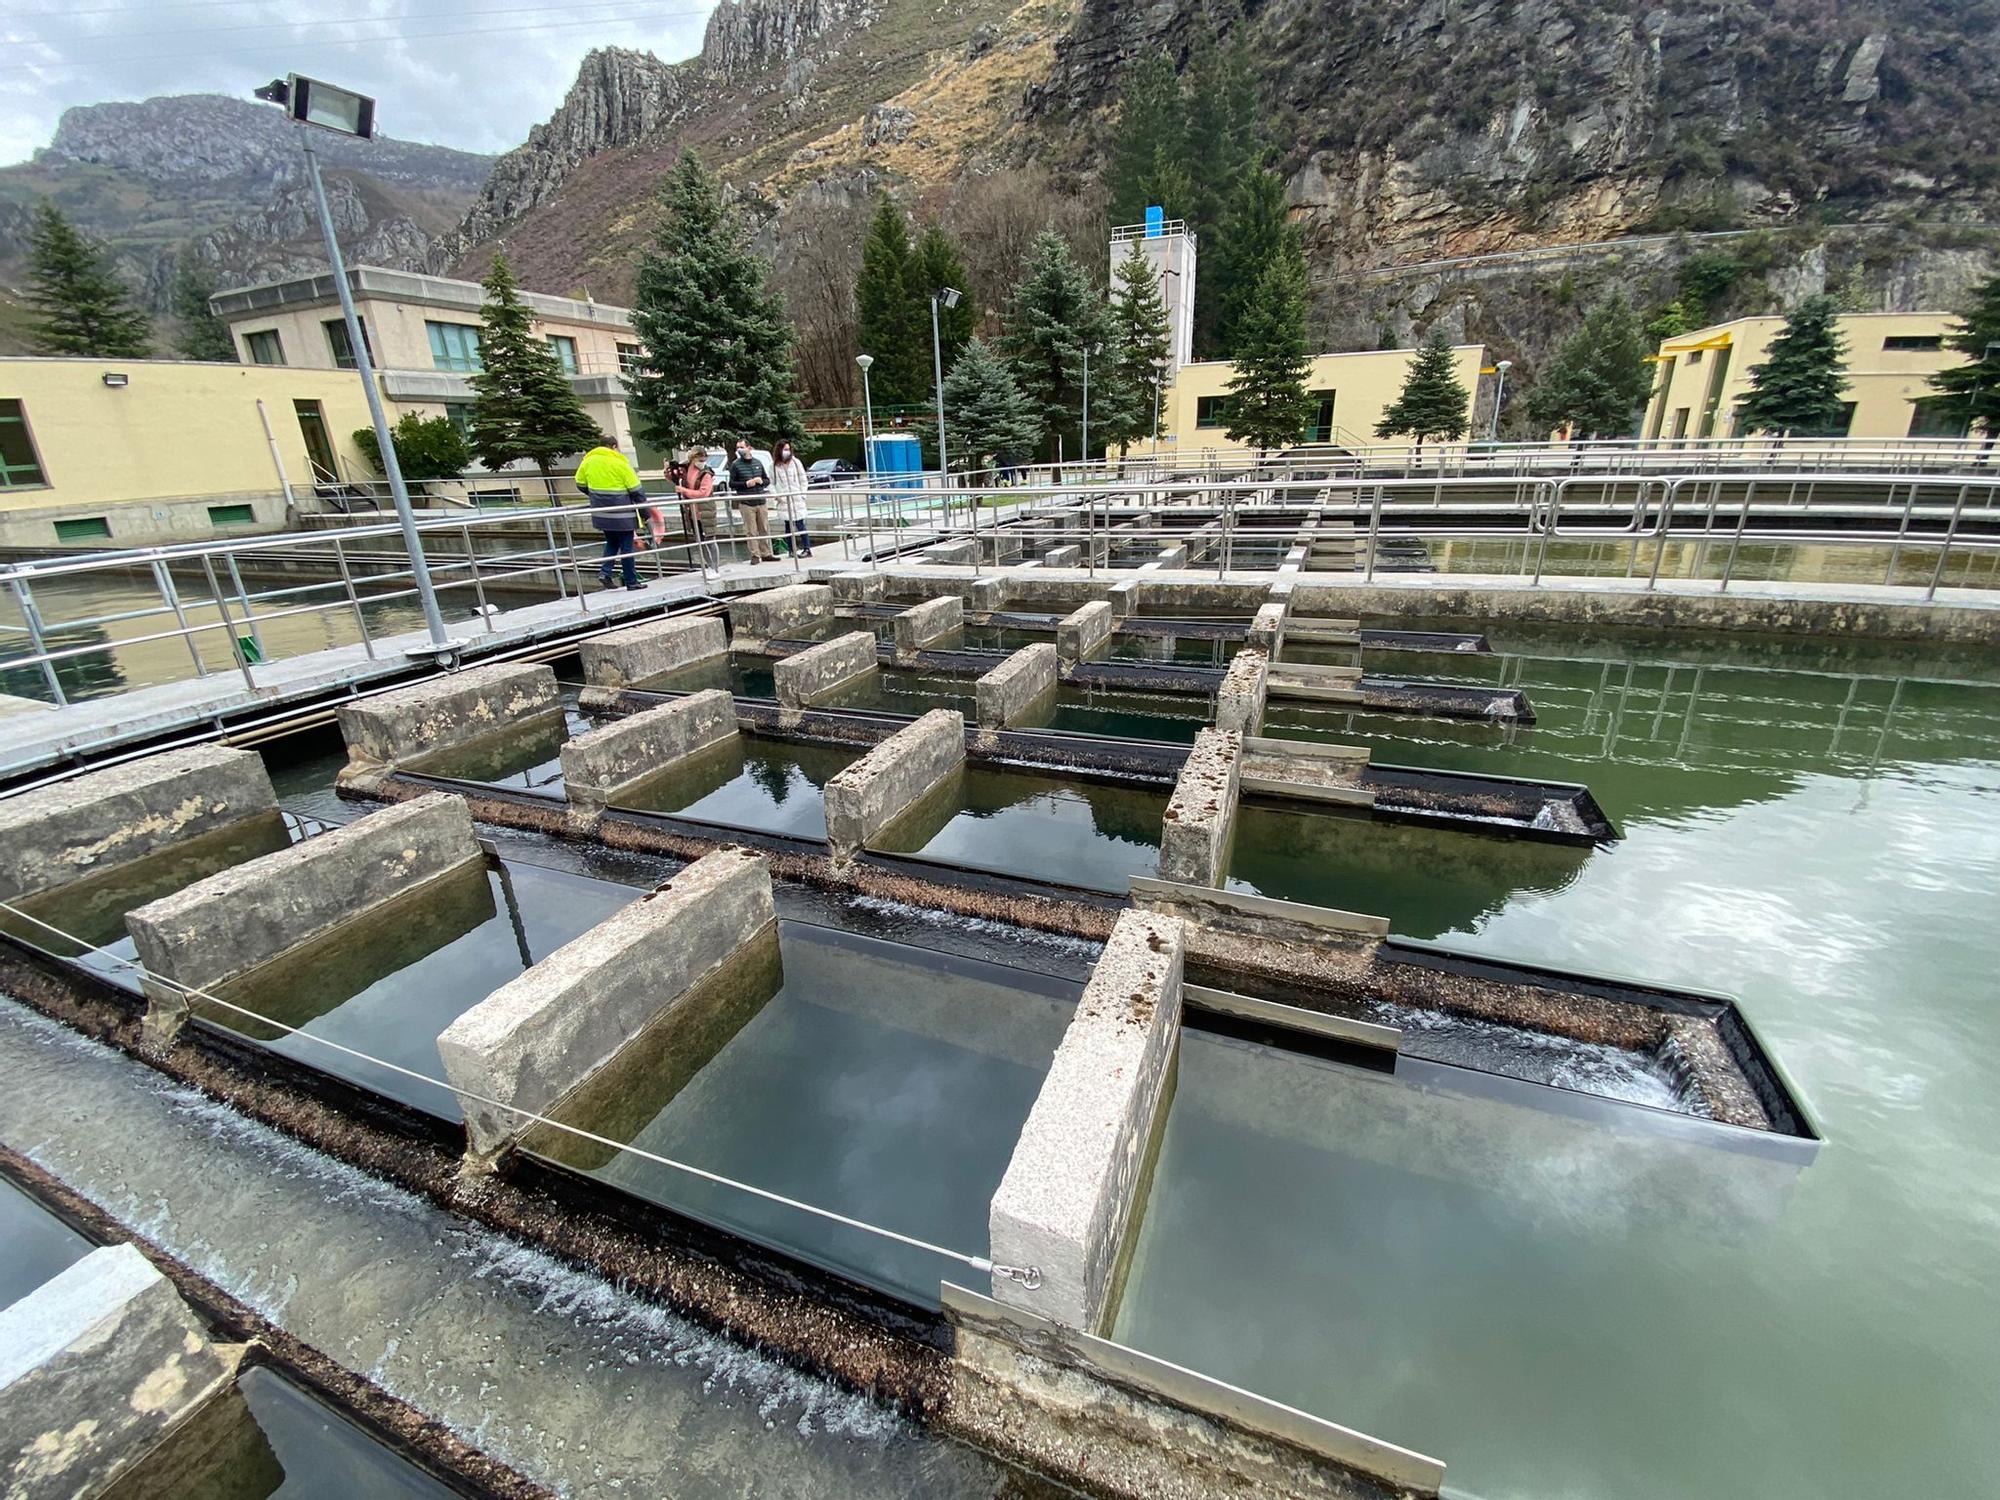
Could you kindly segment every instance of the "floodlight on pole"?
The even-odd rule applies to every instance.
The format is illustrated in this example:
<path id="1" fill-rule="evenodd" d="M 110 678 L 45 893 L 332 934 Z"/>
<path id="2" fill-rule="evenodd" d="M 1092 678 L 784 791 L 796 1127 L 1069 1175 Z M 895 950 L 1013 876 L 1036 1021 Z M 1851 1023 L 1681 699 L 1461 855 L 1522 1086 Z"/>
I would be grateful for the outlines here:
<path id="1" fill-rule="evenodd" d="M 349 343 L 368 405 L 384 475 L 390 490 L 427 629 L 430 649 L 417 653 L 448 659 L 457 650 L 446 632 L 375 375 L 368 343 L 355 307 L 309 129 L 302 129 L 300 139 Z M 255 91 L 255 97 L 282 106 L 298 124 L 363 139 L 374 137 L 375 100 L 295 73 Z"/>
<path id="2" fill-rule="evenodd" d="M 949 485 L 945 424 L 945 414 L 939 307 L 956 308 L 962 294 L 954 288 L 944 287 L 933 293 L 930 300 L 933 331 L 935 389 L 938 425 L 937 441 L 940 472 L 940 487 L 945 490 Z M 973 508 L 973 529 L 977 530 L 977 504 Z M 947 500 L 947 523 L 949 518 Z"/>
<path id="3" fill-rule="evenodd" d="M 871 568 L 875 563 L 875 544 L 872 520 L 874 458 L 873 437 L 872 396 L 869 380 L 869 373 L 875 358 L 866 352 L 856 355 L 855 362 L 861 371 L 864 385 L 864 426 L 863 469 L 868 479 L 868 486 L 864 492 L 868 512 Z"/>
<path id="4" fill-rule="evenodd" d="M 1102 346 L 1086 343 L 1082 347 L 1082 395 L 1081 462 L 1087 466 L 1091 460 L 1089 437 L 1090 411 L 1089 392 L 1089 365 L 1091 353 L 1098 351 Z"/>

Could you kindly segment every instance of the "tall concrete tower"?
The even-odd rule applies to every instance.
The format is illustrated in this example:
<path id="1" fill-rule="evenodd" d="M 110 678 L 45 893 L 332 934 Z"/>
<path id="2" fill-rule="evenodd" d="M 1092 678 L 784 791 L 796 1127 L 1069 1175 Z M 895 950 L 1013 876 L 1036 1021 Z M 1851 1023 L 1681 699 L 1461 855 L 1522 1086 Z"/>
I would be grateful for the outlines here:
<path id="1" fill-rule="evenodd" d="M 1197 263 L 1196 237 L 1181 219 L 1167 220 L 1160 206 L 1147 207 L 1144 223 L 1113 228 L 1110 238 L 1110 263 L 1114 286 L 1117 269 L 1135 243 L 1154 271 L 1168 315 L 1170 367 L 1166 377 L 1170 381 L 1181 366 L 1191 361 Z"/>

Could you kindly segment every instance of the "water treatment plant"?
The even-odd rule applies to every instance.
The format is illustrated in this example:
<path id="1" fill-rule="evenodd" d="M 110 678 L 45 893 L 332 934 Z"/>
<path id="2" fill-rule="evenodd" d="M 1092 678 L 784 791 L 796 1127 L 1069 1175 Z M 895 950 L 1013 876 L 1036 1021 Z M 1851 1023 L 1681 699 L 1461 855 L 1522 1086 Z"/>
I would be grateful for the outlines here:
<path id="1" fill-rule="evenodd" d="M 1941 468 L 1688 466 L 1685 454 L 1541 471 L 1523 466 L 1364 473 L 1306 460 L 1239 472 L 1088 472 L 980 508 L 911 491 L 838 500 L 812 559 L 649 555 L 644 588 L 598 593 L 563 509 L 428 528 L 452 645 L 427 644 L 385 526 L 19 567 L 10 594 L 33 641 L 8 664 L 0 798 L 0 1461 L 12 1495 L 1583 1496 L 1970 1494 L 2000 1461 L 1994 1426 L 1995 889 L 2000 889 L 2000 508 L 1978 457 Z"/>

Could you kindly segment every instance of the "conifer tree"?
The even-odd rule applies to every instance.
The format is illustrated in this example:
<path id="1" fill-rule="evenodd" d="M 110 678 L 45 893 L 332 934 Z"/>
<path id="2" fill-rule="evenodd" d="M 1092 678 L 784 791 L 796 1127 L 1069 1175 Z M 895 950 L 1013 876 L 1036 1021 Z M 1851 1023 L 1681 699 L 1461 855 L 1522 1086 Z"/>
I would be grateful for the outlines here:
<path id="1" fill-rule="evenodd" d="M 1249 443 L 1261 452 L 1295 443 L 1312 420 L 1312 406 L 1304 383 L 1311 367 L 1305 329 L 1308 288 L 1306 266 L 1296 235 L 1287 235 L 1262 271 L 1240 317 L 1235 373 L 1228 386 L 1228 438 Z"/>
<path id="2" fill-rule="evenodd" d="M 1377 424 L 1375 434 L 1379 439 L 1407 434 L 1420 446 L 1429 437 L 1455 441 L 1466 433 L 1469 394 L 1453 370 L 1453 350 L 1441 329 L 1433 331 L 1410 365 L 1402 391 Z"/>
<path id="3" fill-rule="evenodd" d="M 1749 370 L 1749 390 L 1737 406 L 1737 430 L 1822 435 L 1840 431 L 1845 421 L 1845 347 L 1835 321 L 1840 311 L 1836 298 L 1822 295 L 1806 299 L 1796 308 L 1768 347 L 1766 359 Z"/>
<path id="4" fill-rule="evenodd" d="M 1298 233 L 1290 221 L 1284 180 L 1275 172 L 1259 168 L 1246 173 L 1231 199 L 1225 226 L 1212 258 L 1220 285 L 1218 294 L 1219 320 L 1215 332 L 1217 354 L 1227 359 L 1238 356 L 1241 324 L 1253 307 L 1265 268 L 1286 251 Z"/>
<path id="5" fill-rule="evenodd" d="M 861 261 L 856 281 L 857 337 L 861 350 L 874 356 L 869 382 L 876 402 L 887 407 L 920 403 L 931 386 L 927 290 L 922 287 L 923 271 L 917 263 L 903 212 L 885 193 L 880 200 L 863 245 Z"/>
<path id="6" fill-rule="evenodd" d="M 1016 383 L 1039 423 L 1051 453 L 1060 434 L 1065 453 L 1077 454 L 1084 347 L 1106 343 L 1107 314 L 1096 290 L 1060 234 L 1045 230 L 1034 242 L 1022 280 L 1015 288 L 1006 319 L 1003 346 Z"/>
<path id="7" fill-rule="evenodd" d="M 485 466 L 495 470 L 522 458 L 536 463 L 554 504 L 558 500 L 551 472 L 555 459 L 599 445 L 604 436 L 577 398 L 552 346 L 532 332 L 530 310 L 520 298 L 518 285 L 504 256 L 496 255 L 485 281 L 479 352 L 481 369 L 469 378 L 476 393 L 471 415 L 471 447 Z"/>
<path id="8" fill-rule="evenodd" d="M 1230 3 L 1213 13 L 1195 39 L 1188 62 L 1186 175 L 1190 186 L 1184 214 L 1205 245 L 1220 248 L 1227 242 L 1230 209 L 1239 189 L 1264 160 L 1259 134 L 1260 98 L 1239 6 Z M 1197 281 L 1193 336 L 1196 358 L 1222 357 L 1225 281 L 1212 273 Z M 1242 280 L 1252 286 L 1262 267 L 1258 263 Z"/>
<path id="9" fill-rule="evenodd" d="M 1982 431 L 1988 439 L 2000 437 L 2000 275 L 1995 275 L 1978 286 L 1945 339 L 1945 346 L 1966 356 L 1967 363 L 1942 370 L 1930 376 L 1930 385 L 1941 394 L 1936 399 L 1940 410 L 1950 419 Z"/>
<path id="10" fill-rule="evenodd" d="M 928 319 L 928 298 L 947 286 L 962 293 L 957 307 L 938 306 L 939 336 L 943 369 L 950 371 L 977 328 L 978 310 L 969 290 L 970 277 L 954 238 L 935 221 L 927 225 L 915 246 L 914 261 L 918 271 L 916 290 L 921 299 L 920 312 Z"/>
<path id="11" fill-rule="evenodd" d="M 945 382 L 948 447 L 969 470 L 980 467 L 989 456 L 1003 462 L 1028 456 L 1040 441 L 1041 430 L 1030 403 L 1020 391 L 1007 365 L 980 338 L 971 339 L 950 369 Z"/>
<path id="12" fill-rule="evenodd" d="M 52 203 L 44 199 L 36 213 L 30 236 L 28 299 L 38 316 L 32 335 L 35 351 L 42 354 L 110 358 L 146 358 L 152 353 L 150 319 L 136 307 L 108 263 L 104 250 L 83 236 Z"/>
<path id="13" fill-rule="evenodd" d="M 802 425 L 796 382 L 793 328 L 779 296 L 765 285 L 766 264 L 751 252 L 741 225 L 722 203 L 719 184 L 693 151 L 687 151 L 671 174 L 661 193 L 662 218 L 653 245 L 642 258 L 636 282 L 632 320 L 642 348 L 625 381 L 638 436 L 668 450 L 695 441 L 710 443 L 745 434 L 771 439 L 798 434 Z"/>
<path id="14" fill-rule="evenodd" d="M 1527 408 L 1537 431 L 1546 432 L 1567 424 L 1577 438 L 1625 437 L 1631 431 L 1634 414 L 1645 400 L 1652 383 L 1651 367 L 1646 363 L 1647 346 L 1634 311 L 1622 295 L 1614 294 L 1595 306 L 1578 329 L 1567 338 L 1537 378 Z"/>
<path id="15" fill-rule="evenodd" d="M 1186 195 L 1187 125 L 1180 84 L 1171 60 L 1159 50 L 1148 50 L 1127 66 L 1121 77 L 1121 106 L 1110 144 L 1106 176 L 1109 212 L 1115 225 L 1140 222 L 1148 205 L 1161 205 L 1170 215 L 1184 216 L 1192 211 Z"/>
<path id="16" fill-rule="evenodd" d="M 235 363 L 238 359 L 236 347 L 227 326 L 210 308 L 210 299 L 218 289 L 215 274 L 190 255 L 179 256 L 170 290 L 170 308 L 178 324 L 175 347 L 182 356 L 191 360 Z"/>
<path id="17" fill-rule="evenodd" d="M 1155 271 L 1133 240 L 1118 268 L 1110 306 L 1110 358 L 1107 362 L 1113 398 L 1102 411 L 1093 400 L 1093 433 L 1101 428 L 1107 445 L 1125 447 L 1154 431 L 1159 386 L 1170 352 L 1168 313 Z"/>

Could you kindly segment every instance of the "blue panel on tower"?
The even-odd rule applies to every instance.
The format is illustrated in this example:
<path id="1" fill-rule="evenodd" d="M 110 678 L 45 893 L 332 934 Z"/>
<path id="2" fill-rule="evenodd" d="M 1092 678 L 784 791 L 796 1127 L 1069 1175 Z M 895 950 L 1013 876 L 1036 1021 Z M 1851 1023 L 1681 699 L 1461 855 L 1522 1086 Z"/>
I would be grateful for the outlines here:
<path id="1" fill-rule="evenodd" d="M 1148 205 L 1145 210 L 1145 236 L 1149 238 L 1162 236 L 1164 227 L 1164 209 L 1157 205 Z"/>

